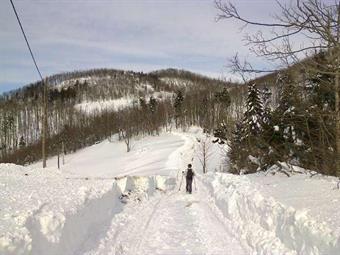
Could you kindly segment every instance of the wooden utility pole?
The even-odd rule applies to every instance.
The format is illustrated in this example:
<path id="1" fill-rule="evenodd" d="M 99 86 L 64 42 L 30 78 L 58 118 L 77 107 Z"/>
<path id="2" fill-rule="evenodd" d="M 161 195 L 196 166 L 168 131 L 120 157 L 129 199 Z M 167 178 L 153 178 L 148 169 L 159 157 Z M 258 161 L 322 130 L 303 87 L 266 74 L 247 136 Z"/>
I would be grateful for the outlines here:
<path id="1" fill-rule="evenodd" d="M 337 33 L 336 37 L 335 54 L 336 54 L 335 61 L 335 111 L 336 131 L 335 129 L 336 149 L 336 157 L 335 161 L 336 169 L 336 176 L 340 177 L 340 86 L 339 81 L 340 73 L 339 68 L 340 70 L 339 64 L 340 66 L 340 2 L 337 7 L 338 7 L 337 20 Z"/>
<path id="2" fill-rule="evenodd" d="M 65 162 L 65 150 L 64 141 L 62 141 L 62 163 L 64 166 Z"/>
<path id="3" fill-rule="evenodd" d="M 43 81 L 43 104 L 42 129 L 42 154 L 43 164 L 43 168 L 46 168 L 46 155 L 47 157 L 46 146 L 47 128 L 47 91 L 48 87 L 47 78 L 44 80 Z"/>

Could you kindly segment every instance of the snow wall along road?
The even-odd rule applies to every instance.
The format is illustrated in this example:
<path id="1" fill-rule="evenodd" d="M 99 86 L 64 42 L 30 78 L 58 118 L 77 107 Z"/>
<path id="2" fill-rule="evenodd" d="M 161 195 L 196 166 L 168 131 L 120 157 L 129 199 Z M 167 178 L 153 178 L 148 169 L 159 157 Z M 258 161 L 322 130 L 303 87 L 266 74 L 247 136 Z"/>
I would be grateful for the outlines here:
<path id="1" fill-rule="evenodd" d="M 82 254 L 96 246 L 101 236 L 110 226 L 112 218 L 123 210 L 125 196 L 122 194 L 139 194 L 139 200 L 153 195 L 158 190 L 166 190 L 174 187 L 175 183 L 175 179 L 167 177 L 158 176 L 142 177 L 132 177 L 128 176 L 115 180 L 113 183 L 112 189 L 102 195 L 101 197 L 88 195 L 83 204 L 75 210 L 68 210 L 68 208 L 60 208 L 54 204 L 44 204 L 28 218 L 25 225 L 29 234 L 28 238 L 13 240 L 9 242 L 0 242 L 0 255 L 19 255 L 28 254 L 37 255 L 46 254 L 50 255 L 71 254 Z"/>
<path id="2" fill-rule="evenodd" d="M 236 176 L 229 174 L 220 174 L 207 174 L 201 180 L 209 190 L 211 196 L 218 208 L 226 219 L 232 222 L 233 232 L 238 234 L 240 239 L 245 239 L 249 246 L 254 250 L 254 254 L 269 255 L 340 255 L 340 239 L 326 226 L 310 218 L 305 211 L 296 210 L 291 207 L 287 207 L 279 203 L 272 198 L 265 198 L 250 182 L 246 176 Z"/>

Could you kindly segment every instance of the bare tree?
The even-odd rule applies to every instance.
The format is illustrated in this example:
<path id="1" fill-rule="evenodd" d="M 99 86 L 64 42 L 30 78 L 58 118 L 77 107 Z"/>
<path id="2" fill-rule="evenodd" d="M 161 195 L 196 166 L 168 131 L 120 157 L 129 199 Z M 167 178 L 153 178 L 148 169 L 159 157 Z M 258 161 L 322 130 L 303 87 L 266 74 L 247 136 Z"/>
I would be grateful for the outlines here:
<path id="1" fill-rule="evenodd" d="M 119 137 L 120 135 L 121 139 L 123 139 L 125 143 L 127 148 L 127 152 L 130 152 L 131 150 L 131 142 L 132 134 L 129 129 L 120 129 L 119 132 Z"/>
<path id="2" fill-rule="evenodd" d="M 198 151 L 198 158 L 202 166 L 203 172 L 204 173 L 208 172 L 207 171 L 207 169 L 208 161 L 213 154 L 212 149 L 212 142 L 208 134 L 205 134 L 203 138 L 199 139 L 197 139 L 198 144 L 199 142 Z"/>
<path id="3" fill-rule="evenodd" d="M 278 68 L 287 67 L 294 65 L 298 65 L 305 69 L 315 68 L 318 65 L 309 65 L 313 60 L 311 57 L 321 52 L 325 53 L 327 60 L 327 69 L 318 71 L 330 75 L 335 78 L 333 80 L 335 99 L 335 105 L 334 114 L 336 126 L 335 129 L 336 167 L 336 175 L 340 177 L 340 87 L 339 83 L 340 69 L 340 4 L 339 0 L 334 1 L 334 4 L 327 4 L 320 0 L 298 0 L 288 5 L 276 1 L 280 9 L 280 13 L 274 16 L 275 22 L 268 23 L 264 22 L 251 20 L 241 15 L 235 5 L 230 2 L 222 0 L 215 0 L 216 7 L 219 11 L 218 20 L 231 19 L 241 21 L 245 26 L 257 26 L 263 29 L 251 35 L 245 35 L 245 42 L 256 56 L 262 57 L 277 64 Z M 235 69 L 245 72 L 261 72 L 261 70 L 254 70 L 250 64 L 243 64 L 237 57 L 233 59 Z M 297 46 L 293 41 L 301 41 Z M 301 61 L 307 57 L 308 61 Z"/>

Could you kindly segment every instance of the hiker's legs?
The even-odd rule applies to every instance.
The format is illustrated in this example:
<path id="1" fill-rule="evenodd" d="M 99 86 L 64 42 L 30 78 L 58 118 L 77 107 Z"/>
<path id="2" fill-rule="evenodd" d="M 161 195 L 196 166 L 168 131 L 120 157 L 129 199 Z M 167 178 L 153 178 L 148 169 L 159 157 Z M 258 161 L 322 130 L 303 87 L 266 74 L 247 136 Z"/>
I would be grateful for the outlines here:
<path id="1" fill-rule="evenodd" d="M 188 191 L 191 195 L 192 191 L 192 183 L 193 179 L 188 179 Z"/>
<path id="2" fill-rule="evenodd" d="M 186 192 L 189 192 L 189 180 L 190 179 L 186 178 Z"/>

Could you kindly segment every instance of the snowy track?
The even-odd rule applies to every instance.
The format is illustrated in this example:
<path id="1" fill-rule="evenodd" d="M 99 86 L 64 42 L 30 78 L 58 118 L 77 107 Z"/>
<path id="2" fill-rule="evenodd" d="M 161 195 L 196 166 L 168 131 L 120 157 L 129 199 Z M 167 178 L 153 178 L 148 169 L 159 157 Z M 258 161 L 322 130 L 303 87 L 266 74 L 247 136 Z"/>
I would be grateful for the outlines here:
<path id="1" fill-rule="evenodd" d="M 225 254 L 226 250 L 231 255 L 238 255 L 249 254 L 249 249 L 241 245 L 229 232 L 229 227 L 225 222 L 218 214 L 216 209 L 213 204 L 209 203 L 207 194 L 202 184 L 198 183 L 198 191 L 191 195 L 186 194 L 182 191 L 173 191 L 166 194 L 158 195 L 150 200 L 139 205 L 135 204 L 126 209 L 125 215 L 113 220 L 111 228 L 97 249 L 89 253 L 90 255 L 118 254 L 134 255 L 155 254 Z"/>

